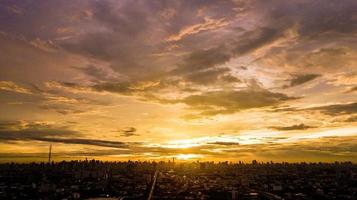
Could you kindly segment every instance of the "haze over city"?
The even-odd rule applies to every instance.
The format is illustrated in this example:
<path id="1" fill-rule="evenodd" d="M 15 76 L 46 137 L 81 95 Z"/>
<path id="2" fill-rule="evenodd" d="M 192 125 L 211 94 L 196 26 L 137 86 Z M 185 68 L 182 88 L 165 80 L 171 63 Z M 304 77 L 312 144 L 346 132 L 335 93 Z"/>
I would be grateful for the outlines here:
<path id="1" fill-rule="evenodd" d="M 169 161 L 226 161 L 323 162 L 346 161 L 357 162 L 357 0 L 261 0 L 129 1 L 89 0 L 63 1 L 53 0 L 21 1 L 1 0 L 0 5 L 0 162 L 47 162 L 49 146 L 52 145 L 52 161 L 94 159 L 106 161 Z"/>

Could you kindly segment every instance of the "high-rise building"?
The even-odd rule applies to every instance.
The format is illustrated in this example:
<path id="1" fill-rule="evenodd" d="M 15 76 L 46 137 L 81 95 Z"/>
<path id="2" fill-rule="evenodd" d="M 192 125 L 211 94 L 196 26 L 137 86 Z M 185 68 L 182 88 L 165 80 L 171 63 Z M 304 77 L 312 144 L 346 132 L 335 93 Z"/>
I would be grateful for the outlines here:
<path id="1" fill-rule="evenodd" d="M 51 158 L 52 154 L 51 156 L 52 152 L 52 146 L 50 143 L 49 150 L 48 159 L 48 163 L 51 163 Z"/>
<path id="2" fill-rule="evenodd" d="M 238 200 L 238 191 L 236 190 L 232 190 L 231 192 L 232 194 L 231 199 L 234 200 Z"/>

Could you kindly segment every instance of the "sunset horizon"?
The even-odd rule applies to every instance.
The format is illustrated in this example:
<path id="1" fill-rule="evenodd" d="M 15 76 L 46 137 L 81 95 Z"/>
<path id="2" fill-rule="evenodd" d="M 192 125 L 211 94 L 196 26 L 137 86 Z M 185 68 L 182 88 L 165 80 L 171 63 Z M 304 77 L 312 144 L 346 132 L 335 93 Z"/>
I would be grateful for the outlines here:
<path id="1" fill-rule="evenodd" d="M 144 161 L 211 162 L 268 162 L 311 163 L 357 162 L 357 0 L 258 0 L 136 1 L 94 0 L 58 1 L 17 1 L 5 0 L 0 3 L 0 163 L 12 163 L 47 162 L 51 145 L 51 161 L 58 162 L 63 160 Z"/>

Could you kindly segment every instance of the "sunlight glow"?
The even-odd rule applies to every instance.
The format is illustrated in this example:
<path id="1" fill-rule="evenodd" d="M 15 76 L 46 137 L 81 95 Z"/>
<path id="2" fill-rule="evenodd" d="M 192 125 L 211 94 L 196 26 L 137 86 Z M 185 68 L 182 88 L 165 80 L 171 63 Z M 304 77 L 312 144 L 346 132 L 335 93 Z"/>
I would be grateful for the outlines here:
<path id="1" fill-rule="evenodd" d="M 200 158 L 204 157 L 202 155 L 194 154 L 179 154 L 175 156 L 177 159 L 182 160 L 187 160 Z"/>

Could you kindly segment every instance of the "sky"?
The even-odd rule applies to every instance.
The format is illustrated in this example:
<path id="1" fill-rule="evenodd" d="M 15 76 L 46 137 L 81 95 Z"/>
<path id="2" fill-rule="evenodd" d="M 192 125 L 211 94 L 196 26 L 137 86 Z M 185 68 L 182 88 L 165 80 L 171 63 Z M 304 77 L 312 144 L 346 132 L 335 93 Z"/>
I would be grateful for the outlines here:
<path id="1" fill-rule="evenodd" d="M 177 1 L 95 0 L 52 1 L 42 0 L 1 0 L 0 8 L 0 162 L 12 162 L 47 161 L 48 146 L 52 144 L 52 156 L 55 161 L 76 159 L 125 160 L 168 160 L 175 158 L 180 161 L 264 161 L 310 162 L 357 161 L 357 12 L 357 0 L 351 0 L 181 0 Z"/>

